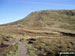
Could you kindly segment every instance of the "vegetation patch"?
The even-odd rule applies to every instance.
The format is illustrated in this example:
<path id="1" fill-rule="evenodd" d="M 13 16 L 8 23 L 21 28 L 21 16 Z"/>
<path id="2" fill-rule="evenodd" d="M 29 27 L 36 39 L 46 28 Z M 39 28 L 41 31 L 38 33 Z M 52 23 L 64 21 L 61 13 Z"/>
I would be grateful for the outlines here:
<path id="1" fill-rule="evenodd" d="M 59 38 L 50 38 L 50 37 L 47 37 L 47 38 L 37 38 L 37 39 L 34 38 L 34 39 L 29 39 L 29 40 L 27 40 L 28 41 L 27 46 L 28 47 L 28 51 L 29 51 L 30 56 L 56 56 L 57 53 L 61 51 L 75 51 L 75 46 L 74 45 L 75 45 L 75 43 L 74 40 L 68 37 L 68 39 L 64 39 L 64 37 L 62 37 L 60 40 Z M 29 43 L 29 42 L 32 42 L 32 43 Z M 47 39 L 48 38 L 48 39 Z M 34 39 L 35 39 L 35 40 Z"/>
<path id="2" fill-rule="evenodd" d="M 16 43 L 14 38 L 10 36 L 2 35 L 0 35 L 0 41 L 1 39 L 0 44 L 0 56 L 17 56 L 17 54 L 18 44 Z M 15 43 L 14 44 L 14 42 L 15 42 Z"/>

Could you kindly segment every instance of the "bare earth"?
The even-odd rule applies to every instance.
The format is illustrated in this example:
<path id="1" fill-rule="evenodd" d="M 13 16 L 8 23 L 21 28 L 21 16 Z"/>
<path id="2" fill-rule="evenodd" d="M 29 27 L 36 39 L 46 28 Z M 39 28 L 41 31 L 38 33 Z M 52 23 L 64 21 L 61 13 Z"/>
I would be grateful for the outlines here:
<path id="1" fill-rule="evenodd" d="M 27 50 L 25 43 L 24 43 L 20 41 L 19 40 L 18 38 L 17 40 L 16 40 L 19 45 L 18 50 L 18 56 L 29 56 Z"/>

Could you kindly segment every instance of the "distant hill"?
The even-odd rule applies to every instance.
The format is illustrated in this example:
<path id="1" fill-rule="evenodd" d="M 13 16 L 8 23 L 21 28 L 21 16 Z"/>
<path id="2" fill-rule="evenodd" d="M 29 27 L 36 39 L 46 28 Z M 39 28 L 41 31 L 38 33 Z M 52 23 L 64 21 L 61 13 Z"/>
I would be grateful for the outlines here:
<path id="1" fill-rule="evenodd" d="M 41 11 L 37 11 L 33 12 L 30 14 L 25 18 L 24 18 L 21 20 L 11 23 L 2 25 L 3 26 L 8 26 L 6 25 L 14 27 L 21 27 L 19 28 L 23 27 L 21 28 L 35 29 L 42 29 L 47 30 L 45 29 L 50 30 L 48 29 L 60 30 L 61 32 L 61 30 L 65 31 L 66 30 L 75 31 L 75 10 L 43 10 Z"/>

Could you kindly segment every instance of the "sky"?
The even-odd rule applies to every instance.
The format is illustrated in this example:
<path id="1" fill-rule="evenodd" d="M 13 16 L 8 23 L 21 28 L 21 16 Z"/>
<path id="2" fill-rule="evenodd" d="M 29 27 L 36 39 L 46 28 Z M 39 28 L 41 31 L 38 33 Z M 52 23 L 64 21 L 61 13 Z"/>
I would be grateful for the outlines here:
<path id="1" fill-rule="evenodd" d="M 52 10 L 57 9 L 75 9 L 75 0 L 0 0 L 0 24 L 10 23 L 11 22 L 19 20 L 25 17 L 32 12 L 42 10 L 49 10 L 52 9 L 50 10 L 54 9 Z"/>

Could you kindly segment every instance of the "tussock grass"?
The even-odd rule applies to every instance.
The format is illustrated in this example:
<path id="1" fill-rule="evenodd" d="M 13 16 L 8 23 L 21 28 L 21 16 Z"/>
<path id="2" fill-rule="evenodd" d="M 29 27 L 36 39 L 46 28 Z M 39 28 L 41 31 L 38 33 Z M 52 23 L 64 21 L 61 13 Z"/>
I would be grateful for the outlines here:
<path id="1" fill-rule="evenodd" d="M 42 56 L 40 55 L 44 56 L 51 55 L 51 56 L 55 56 L 56 54 L 57 53 L 61 51 L 75 51 L 75 38 L 67 37 L 68 36 L 64 36 L 62 37 L 54 38 L 46 37 L 48 38 L 44 37 L 42 39 L 42 37 L 35 39 L 37 38 L 32 38 L 36 40 L 37 41 L 29 40 L 28 39 L 28 43 L 27 46 L 28 44 L 28 49 L 30 53 L 30 56 L 34 55 L 35 56 Z M 30 52 L 33 51 L 35 53 Z M 32 54 L 31 55 L 31 53 L 32 53 Z"/>

